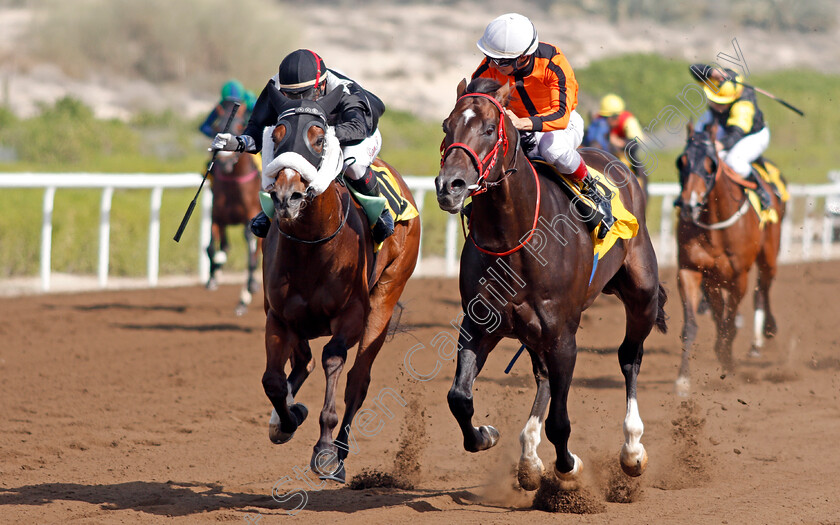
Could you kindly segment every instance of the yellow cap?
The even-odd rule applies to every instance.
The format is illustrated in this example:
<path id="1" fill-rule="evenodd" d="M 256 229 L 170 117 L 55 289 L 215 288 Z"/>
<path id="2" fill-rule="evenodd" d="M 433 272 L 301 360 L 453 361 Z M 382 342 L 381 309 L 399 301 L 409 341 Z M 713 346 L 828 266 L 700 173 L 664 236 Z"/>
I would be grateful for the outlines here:
<path id="1" fill-rule="evenodd" d="M 624 111 L 625 108 L 625 104 L 622 98 L 614 94 L 608 94 L 601 99 L 599 115 L 605 117 L 617 115 Z"/>
<path id="2" fill-rule="evenodd" d="M 730 104 L 739 98 L 743 92 L 743 85 L 730 80 L 726 80 L 719 84 L 717 81 L 710 79 L 708 83 L 704 83 L 703 88 L 706 95 L 709 101 L 720 104 Z M 740 75 L 736 75 L 735 80 L 739 82 L 741 81 Z M 710 82 L 715 88 L 710 87 Z"/>

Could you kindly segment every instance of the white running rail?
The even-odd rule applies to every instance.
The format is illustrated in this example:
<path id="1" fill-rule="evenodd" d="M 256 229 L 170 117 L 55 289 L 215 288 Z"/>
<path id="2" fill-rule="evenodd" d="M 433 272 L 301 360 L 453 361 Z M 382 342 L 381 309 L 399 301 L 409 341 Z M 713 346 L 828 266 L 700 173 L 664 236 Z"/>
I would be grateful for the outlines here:
<path id="1" fill-rule="evenodd" d="M 98 285 L 104 289 L 108 283 L 111 203 L 114 189 L 151 189 L 147 268 L 148 286 L 157 286 L 159 276 L 160 212 L 163 189 L 181 188 L 197 189 L 202 176 L 192 173 L 166 174 L 27 173 L 0 174 L 0 188 L 44 188 L 40 262 L 41 291 L 50 291 L 52 233 L 54 197 L 57 190 L 71 188 L 101 189 L 98 264 Z M 834 241 L 840 228 L 840 172 L 831 172 L 828 178 L 836 182 L 818 185 L 791 185 L 789 189 L 792 197 L 788 204 L 787 217 L 783 225 L 780 260 L 786 262 L 819 259 L 840 258 L 840 251 Z M 673 201 L 680 190 L 676 183 L 652 183 L 649 189 L 652 206 L 659 200 L 660 216 L 658 231 L 654 224 L 648 224 L 661 266 L 673 266 L 676 262 Z M 446 239 L 441 263 L 418 260 L 418 274 L 426 276 L 456 276 L 458 269 L 458 250 L 461 242 L 457 215 L 448 215 L 446 226 Z M 196 250 L 199 282 L 205 282 L 209 276 L 209 263 L 205 253 L 210 237 L 210 218 L 212 195 L 207 186 L 202 193 L 199 213 L 192 220 L 199 220 L 200 235 Z M 434 192 L 434 179 L 430 177 L 405 176 L 406 183 L 412 191 L 422 217 L 427 193 Z M 814 249 L 815 239 L 821 243 L 820 251 Z M 444 213 L 435 208 L 428 213 Z"/>

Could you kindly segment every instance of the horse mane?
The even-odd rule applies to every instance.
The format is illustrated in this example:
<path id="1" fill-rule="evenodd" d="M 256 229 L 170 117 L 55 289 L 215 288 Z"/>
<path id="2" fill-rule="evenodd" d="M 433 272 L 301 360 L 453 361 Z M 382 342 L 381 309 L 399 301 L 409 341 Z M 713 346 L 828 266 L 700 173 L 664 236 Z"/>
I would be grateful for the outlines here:
<path id="1" fill-rule="evenodd" d="M 493 94 L 502 86 L 499 82 L 495 80 L 487 78 L 476 78 L 471 81 L 466 88 L 465 93 L 476 93 Z"/>

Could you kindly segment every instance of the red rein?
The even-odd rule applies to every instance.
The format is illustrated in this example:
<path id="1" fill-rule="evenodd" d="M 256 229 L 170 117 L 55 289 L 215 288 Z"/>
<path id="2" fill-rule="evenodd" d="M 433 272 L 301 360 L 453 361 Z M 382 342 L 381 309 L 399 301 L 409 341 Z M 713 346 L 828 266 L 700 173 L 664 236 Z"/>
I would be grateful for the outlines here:
<path id="1" fill-rule="evenodd" d="M 498 159 L 499 148 L 503 148 L 503 158 L 507 155 L 509 143 L 505 131 L 505 114 L 504 109 L 494 97 L 484 93 L 471 93 L 463 95 L 460 99 L 468 97 L 483 97 L 491 101 L 496 106 L 500 113 L 500 119 L 498 127 L 498 138 L 493 149 L 485 156 L 484 160 L 480 160 L 477 154 L 471 147 L 464 143 L 453 143 L 444 149 L 442 141 L 441 146 L 441 168 L 451 151 L 456 148 L 463 149 L 473 162 L 478 173 L 478 178 L 476 183 L 479 187 L 471 192 L 470 197 L 486 192 L 488 188 L 486 179 L 491 170 L 495 166 Z M 469 238 L 480 252 L 495 256 L 505 256 L 517 252 L 527 244 L 533 236 L 537 226 L 539 216 L 541 195 L 541 187 L 538 175 L 532 164 L 528 162 L 534 176 L 537 188 L 535 214 L 532 227 L 527 238 L 515 247 L 504 252 L 492 252 L 477 245 L 470 230 Z M 462 217 L 462 227 L 465 237 L 467 236 Z"/>

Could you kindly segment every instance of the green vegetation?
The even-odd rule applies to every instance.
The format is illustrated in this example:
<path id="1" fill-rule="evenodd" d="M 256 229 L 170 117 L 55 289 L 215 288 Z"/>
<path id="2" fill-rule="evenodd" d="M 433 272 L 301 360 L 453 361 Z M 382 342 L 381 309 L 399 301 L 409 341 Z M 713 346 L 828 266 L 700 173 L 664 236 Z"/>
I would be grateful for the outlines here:
<path id="1" fill-rule="evenodd" d="M 274 64 L 277 56 L 294 49 L 298 25 L 279 3 L 268 0 L 238 0 L 234 5 L 224 0 L 76 0 L 69 2 L 58 0 L 37 0 L 32 7 L 39 7 L 28 51 L 36 60 L 42 59 L 60 66 L 67 74 L 78 76 L 115 74 L 122 77 L 142 78 L 156 84 L 163 82 L 188 82 L 193 85 L 221 85 L 230 71 L 236 71 L 239 79 L 247 85 L 263 86 L 265 80 L 267 64 Z"/>
<path id="2" fill-rule="evenodd" d="M 185 120 L 172 113 L 142 113 L 129 122 L 95 120 L 92 111 L 74 99 L 61 99 L 34 118 L 20 119 L 0 107 L 0 151 L 13 151 L 18 160 L 0 163 L 0 172 L 42 171 L 47 172 L 201 172 L 207 159 L 207 139 L 197 132 L 198 120 Z M 770 123 L 773 138 L 767 155 L 778 163 L 791 181 L 802 183 L 825 182 L 827 171 L 840 167 L 840 152 L 832 147 L 840 128 L 840 113 L 833 108 L 840 97 L 840 77 L 812 71 L 789 71 L 754 75 L 745 80 L 771 92 L 805 111 L 805 119 L 760 94 L 759 103 Z M 577 71 L 581 89 L 579 110 L 585 115 L 597 108 L 599 98 L 609 92 L 619 93 L 646 127 L 670 104 L 685 109 L 676 97 L 691 80 L 685 62 L 648 55 L 628 55 L 599 61 Z M 95 273 L 97 261 L 97 228 L 100 192 L 91 190 L 59 190 L 56 195 L 53 240 L 53 271 Z M 0 277 L 38 274 L 42 190 L 3 190 L 0 199 Z M 440 123 L 421 120 L 406 112 L 389 109 L 380 124 L 384 139 L 382 157 L 406 175 L 436 175 L 439 165 Z M 111 225 L 111 276 L 141 276 L 145 274 L 149 191 L 115 191 Z M 169 241 L 195 191 L 191 190 L 164 191 L 161 232 L 161 274 L 194 273 L 198 228 L 195 216 L 179 244 Z M 447 215 L 439 210 L 432 192 L 426 195 L 424 215 L 424 255 L 440 254 Z M 659 124 L 657 136 L 671 140 L 667 151 L 656 151 L 658 165 L 651 178 L 655 181 L 674 181 L 673 161 L 682 143 L 682 133 L 670 135 Z M 233 228 L 228 232 L 232 242 L 228 269 L 245 269 L 245 249 L 240 232 Z M 653 204 L 650 221 L 658 221 L 658 204 Z"/>

